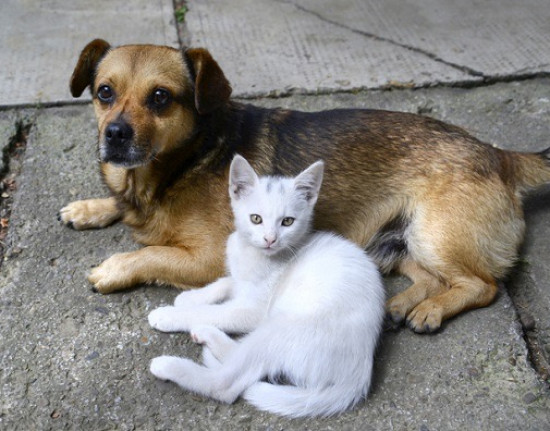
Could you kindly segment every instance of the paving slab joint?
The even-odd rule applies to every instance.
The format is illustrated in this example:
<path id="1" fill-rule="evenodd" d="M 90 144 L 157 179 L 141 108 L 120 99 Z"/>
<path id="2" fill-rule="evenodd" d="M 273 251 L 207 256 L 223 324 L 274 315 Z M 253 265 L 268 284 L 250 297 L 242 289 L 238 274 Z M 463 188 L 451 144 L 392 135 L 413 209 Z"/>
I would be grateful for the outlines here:
<path id="1" fill-rule="evenodd" d="M 174 17 L 174 21 L 176 24 L 176 29 L 178 40 L 179 45 L 181 49 L 190 46 L 190 36 L 187 30 L 185 22 L 185 15 L 189 12 L 189 8 L 186 0 L 173 0 Z M 177 11 L 185 11 L 179 13 Z"/>
<path id="2" fill-rule="evenodd" d="M 467 80 L 461 81 L 447 82 L 429 83 L 425 85 L 418 85 L 414 83 L 391 83 L 378 87 L 361 87 L 346 89 L 319 89 L 311 91 L 300 88 L 292 88 L 285 90 L 277 90 L 267 93 L 259 93 L 239 95 L 236 99 L 244 101 L 249 101 L 265 99 L 282 99 L 297 96 L 309 96 L 314 97 L 318 96 L 341 95 L 349 94 L 354 95 L 365 92 L 412 90 L 421 90 L 429 88 L 451 88 L 470 89 L 488 87 L 501 83 L 524 82 L 540 79 L 550 78 L 550 72 L 537 72 L 521 75 L 517 75 L 486 77 L 481 80 L 475 81 Z M 421 114 L 426 114 L 426 112 L 417 112 Z"/>
<path id="3" fill-rule="evenodd" d="M 548 393 L 550 394 L 550 366 L 539 343 L 538 331 L 535 329 L 527 329 L 522 318 L 520 316 L 520 321 L 523 333 L 523 337 L 528 349 L 528 359 L 531 365 L 545 385 Z"/>
<path id="4" fill-rule="evenodd" d="M 505 284 L 506 290 L 509 295 L 518 318 L 519 331 L 526 345 L 528 352 L 528 359 L 531 366 L 536 372 L 541 380 L 545 383 L 546 389 L 550 392 L 550 359 L 545 351 L 545 345 L 540 328 L 538 326 L 537 311 L 533 304 L 536 297 L 534 286 L 534 281 L 530 275 L 529 262 L 524 260 L 519 260 L 510 278 Z"/>
<path id="5" fill-rule="evenodd" d="M 26 149 L 27 143 L 27 138 L 34 123 L 30 118 L 17 118 L 15 125 L 15 132 L 9 139 L 8 143 L 4 148 L 2 152 L 2 168 L 0 172 L 0 268 L 1 270 L 8 246 L 5 241 L 7 234 L 10 219 L 14 193 L 17 188 L 17 178 L 21 170 L 22 159 Z"/>
<path id="6" fill-rule="evenodd" d="M 516 73 L 505 75 L 496 75 L 492 76 L 488 75 L 484 75 L 482 80 L 476 81 L 460 81 L 440 84 L 439 86 L 445 87 L 466 88 L 464 89 L 483 87 L 501 83 L 522 82 L 539 79 L 550 78 L 550 72 L 542 71 L 537 72 L 528 72 Z"/>
<path id="7" fill-rule="evenodd" d="M 18 152 L 18 149 L 25 148 L 28 134 L 33 124 L 32 122 L 27 122 L 22 119 L 17 119 L 15 126 L 15 133 L 10 138 L 7 146 L 2 151 L 3 168 L 0 172 L 0 181 L 3 181 L 10 172 L 11 160 L 14 154 Z"/>

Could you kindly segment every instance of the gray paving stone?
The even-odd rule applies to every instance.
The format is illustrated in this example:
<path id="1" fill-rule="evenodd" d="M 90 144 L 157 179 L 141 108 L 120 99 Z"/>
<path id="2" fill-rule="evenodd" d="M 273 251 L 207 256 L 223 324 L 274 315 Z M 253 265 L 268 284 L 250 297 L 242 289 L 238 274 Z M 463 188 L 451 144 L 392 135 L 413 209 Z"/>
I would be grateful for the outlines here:
<path id="1" fill-rule="evenodd" d="M 55 213 L 70 200 L 107 195 L 96 168 L 96 126 L 90 105 L 73 107 L 67 84 L 80 49 L 91 39 L 101 37 L 116 45 L 136 42 L 178 45 L 171 0 L 110 1 L 6 0 L 0 4 L 0 107 L 0 145 L 5 146 L 20 119 L 32 125 L 13 204 L 6 258 L 0 270 L 0 429 L 158 430 L 171 429 L 402 430 L 409 429 L 432 430 L 482 429 L 491 430 L 550 430 L 550 394 L 532 365 L 520 321 L 530 317 L 533 328 L 526 333 L 546 361 L 550 356 L 549 186 L 532 195 L 526 202 L 527 234 L 519 266 L 492 306 L 460 315 L 446 323 L 441 333 L 423 337 L 405 329 L 385 333 L 378 352 L 372 393 L 361 406 L 334 419 L 288 420 L 257 411 L 241 401 L 229 407 L 179 390 L 175 385 L 158 381 L 148 373 L 150 358 L 166 353 L 198 358 L 199 351 L 186 334 L 163 335 L 148 327 L 146 316 L 154 307 L 171 302 L 177 291 L 166 287 L 141 287 L 106 297 L 92 292 L 85 278 L 90 267 L 116 252 L 135 249 L 128 230 L 119 224 L 104 230 L 78 232 L 59 226 Z M 228 2 L 201 0 L 187 3 L 185 43 L 207 47 L 221 64 L 238 95 L 258 104 L 308 110 L 348 107 L 392 109 L 426 114 L 464 127 L 483 140 L 508 149 L 535 151 L 550 146 L 550 78 L 518 79 L 549 71 L 550 11 L 546 0 L 424 1 L 235 0 Z M 389 295 L 407 286 L 405 279 L 387 278 Z M 513 81 L 467 89 L 451 86 L 480 84 L 484 78 Z M 438 88 L 405 90 L 409 86 Z M 391 86 L 393 91 L 371 90 Z"/>
<path id="2" fill-rule="evenodd" d="M 406 329 L 384 334 L 376 360 L 374 390 L 363 405 L 334 419 L 289 420 L 258 412 L 241 401 L 230 407 L 183 392 L 174 385 L 157 381 L 148 372 L 149 359 L 160 354 L 174 354 L 198 358 L 199 351 L 186 334 L 163 335 L 148 327 L 146 316 L 152 308 L 171 302 L 177 291 L 169 288 L 143 287 L 106 297 L 92 292 L 84 277 L 89 268 L 113 253 L 135 248 L 128 231 L 118 224 L 102 231 L 76 232 L 59 225 L 55 218 L 56 211 L 69 200 L 105 195 L 95 164 L 95 124 L 90 107 L 49 108 L 40 112 L 31 133 L 13 215 L 14 222 L 8 238 L 10 250 L 20 250 L 4 262 L 1 275 L 0 361 L 2 397 L 0 425 L 8 429 L 23 427 L 30 429 L 216 429 L 374 429 L 493 429 L 497 430 L 546 429 L 550 424 L 550 396 L 530 364 L 517 314 L 505 289 L 500 290 L 497 301 L 489 307 L 464 314 L 448 322 L 441 333 L 431 336 L 417 335 Z M 475 131 L 483 127 L 482 139 L 506 147 L 513 146 L 521 125 L 524 149 L 537 149 L 550 131 L 545 115 L 532 117 L 533 108 L 550 95 L 548 79 L 519 85 L 511 83 L 471 90 L 438 89 L 307 96 L 259 100 L 260 105 L 281 105 L 308 110 L 362 106 L 413 111 L 431 109 L 430 114 Z M 402 278 L 387 279 L 389 293 L 397 292 L 408 284 Z M 529 229 L 539 229 L 541 242 L 550 235 L 535 219 Z M 524 254 L 524 260 L 540 261 L 530 243 Z M 548 315 L 539 317 L 548 323 Z"/>
<path id="3" fill-rule="evenodd" d="M 0 4 L 0 85 L 3 90 L 0 100 L 0 106 L 28 105 L 69 102 L 74 101 L 68 89 L 68 82 L 80 51 L 88 42 L 97 37 L 103 38 L 113 44 L 136 43 L 154 43 L 178 46 L 177 34 L 173 21 L 173 8 L 171 0 L 158 0 L 154 2 L 143 0 L 128 1 L 118 0 L 69 1 L 57 0 L 42 1 L 36 0 L 3 0 Z"/>

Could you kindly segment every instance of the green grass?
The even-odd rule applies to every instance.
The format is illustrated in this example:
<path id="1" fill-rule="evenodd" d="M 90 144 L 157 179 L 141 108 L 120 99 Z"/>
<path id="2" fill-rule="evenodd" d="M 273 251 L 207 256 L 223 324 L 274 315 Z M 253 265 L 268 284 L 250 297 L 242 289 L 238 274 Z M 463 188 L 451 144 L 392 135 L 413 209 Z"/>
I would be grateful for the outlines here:
<path id="1" fill-rule="evenodd" d="M 177 22 L 182 23 L 180 22 L 184 22 L 186 13 L 187 13 L 188 9 L 185 5 L 182 5 L 182 6 L 175 9 L 175 15 Z"/>

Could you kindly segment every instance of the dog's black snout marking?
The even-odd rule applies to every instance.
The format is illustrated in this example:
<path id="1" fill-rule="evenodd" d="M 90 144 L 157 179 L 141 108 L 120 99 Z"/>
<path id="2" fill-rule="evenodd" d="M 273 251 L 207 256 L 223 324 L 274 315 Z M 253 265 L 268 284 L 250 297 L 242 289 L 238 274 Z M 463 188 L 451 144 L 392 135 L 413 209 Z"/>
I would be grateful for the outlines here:
<path id="1" fill-rule="evenodd" d="M 123 144 L 128 141 L 132 139 L 133 135 L 133 130 L 128 123 L 122 122 L 114 122 L 109 125 L 106 129 L 105 133 L 105 137 L 108 144 L 116 145 Z"/>

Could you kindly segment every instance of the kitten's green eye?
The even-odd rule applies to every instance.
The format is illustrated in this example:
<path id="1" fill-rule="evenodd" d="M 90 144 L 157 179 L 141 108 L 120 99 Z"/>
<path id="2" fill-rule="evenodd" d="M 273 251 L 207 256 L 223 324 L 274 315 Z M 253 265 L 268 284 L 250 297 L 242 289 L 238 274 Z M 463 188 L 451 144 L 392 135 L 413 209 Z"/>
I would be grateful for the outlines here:
<path id="1" fill-rule="evenodd" d="M 282 220 L 282 225 L 287 227 L 293 224 L 293 223 L 295 219 L 292 217 L 287 217 Z"/>
<path id="2" fill-rule="evenodd" d="M 253 224 L 261 224 L 262 222 L 262 217 L 256 214 L 252 214 L 251 216 L 250 214 L 250 219 Z"/>

